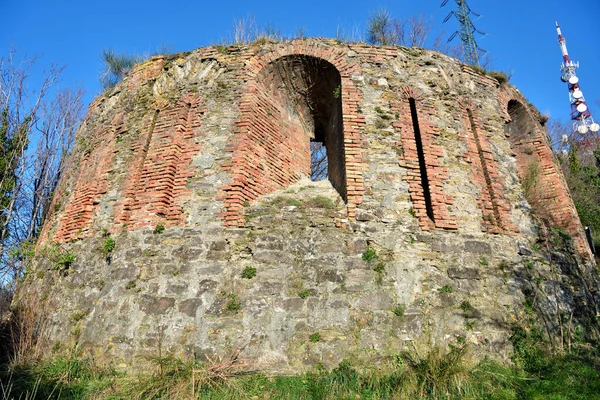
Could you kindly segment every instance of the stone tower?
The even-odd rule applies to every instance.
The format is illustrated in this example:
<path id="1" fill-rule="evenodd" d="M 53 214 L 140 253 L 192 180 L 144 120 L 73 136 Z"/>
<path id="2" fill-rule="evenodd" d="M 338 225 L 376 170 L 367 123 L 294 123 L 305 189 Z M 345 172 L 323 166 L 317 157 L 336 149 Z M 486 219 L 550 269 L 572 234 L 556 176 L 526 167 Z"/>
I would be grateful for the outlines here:
<path id="1" fill-rule="evenodd" d="M 209 47 L 167 57 L 156 57 L 137 66 L 121 83 L 92 102 L 39 239 L 36 259 L 20 296 L 38 296 L 48 314 L 48 342 L 59 348 L 75 346 L 100 358 L 118 360 L 125 369 L 138 361 L 133 356 L 168 352 L 185 358 L 218 355 L 238 347 L 270 371 L 297 371 L 321 363 L 331 367 L 344 358 L 370 361 L 395 354 L 406 345 L 441 345 L 465 341 L 478 351 L 506 357 L 511 326 L 519 322 L 530 307 L 543 315 L 545 335 L 556 335 L 562 311 L 582 325 L 596 314 L 593 260 L 562 174 L 555 160 L 539 114 L 514 87 L 438 53 L 417 48 L 381 47 L 314 39 L 227 47 Z M 311 141 L 323 144 L 327 154 L 328 180 L 311 182 Z M 552 236 L 540 220 L 565 238 L 565 246 L 542 253 Z"/>

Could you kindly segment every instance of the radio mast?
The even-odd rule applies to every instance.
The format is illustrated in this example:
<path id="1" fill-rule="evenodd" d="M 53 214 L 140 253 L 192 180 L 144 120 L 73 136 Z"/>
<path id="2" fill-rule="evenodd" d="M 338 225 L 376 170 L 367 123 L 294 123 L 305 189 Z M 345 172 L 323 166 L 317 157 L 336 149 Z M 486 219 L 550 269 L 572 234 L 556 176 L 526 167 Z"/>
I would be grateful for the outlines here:
<path id="1" fill-rule="evenodd" d="M 569 96 L 571 107 L 571 119 L 573 121 L 573 132 L 583 137 L 589 132 L 596 133 L 600 130 L 600 125 L 594 122 L 580 87 L 579 84 L 579 79 L 576 75 L 575 70 L 579 67 L 579 63 L 571 60 L 568 55 L 565 38 L 562 35 L 560 27 L 556 20 L 556 29 L 558 36 L 558 41 L 563 57 L 563 62 L 560 67 L 562 74 L 560 79 L 568 84 Z"/>

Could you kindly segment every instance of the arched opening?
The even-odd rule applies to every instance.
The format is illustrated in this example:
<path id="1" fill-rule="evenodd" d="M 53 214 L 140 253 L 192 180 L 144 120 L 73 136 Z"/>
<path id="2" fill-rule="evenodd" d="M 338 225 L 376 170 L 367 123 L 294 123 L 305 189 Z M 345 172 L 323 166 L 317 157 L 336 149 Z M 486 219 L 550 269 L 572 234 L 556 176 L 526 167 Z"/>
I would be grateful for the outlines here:
<path id="1" fill-rule="evenodd" d="M 362 101 L 362 95 L 351 78 L 351 74 L 359 72 L 360 68 L 355 59 L 348 59 L 343 51 L 307 41 L 303 41 L 288 45 L 279 46 L 276 51 L 258 54 L 246 63 L 247 77 L 245 90 L 239 101 L 239 115 L 233 127 L 234 133 L 229 142 L 226 151 L 231 152 L 231 161 L 223 164 L 231 179 L 222 189 L 224 212 L 219 214 L 226 226 L 243 226 L 245 222 L 244 211 L 248 204 L 266 194 L 287 187 L 305 177 L 311 177 L 311 142 L 313 146 L 312 158 L 318 157 L 315 147 L 323 149 L 327 172 L 322 172 L 347 205 L 347 217 L 350 221 L 355 219 L 357 207 L 362 201 L 362 196 L 365 191 L 362 173 L 365 167 L 361 149 L 364 140 L 360 133 L 366 121 L 358 108 Z"/>
<path id="2" fill-rule="evenodd" d="M 278 153 L 263 153 L 266 158 L 279 157 L 283 154 L 294 161 L 289 164 L 279 164 L 278 170 L 269 171 L 276 176 L 283 174 L 285 178 L 279 180 L 283 185 L 294 177 L 308 176 L 313 180 L 321 180 L 327 178 L 343 199 L 347 202 L 345 157 L 344 152 L 341 77 L 339 71 L 330 63 L 320 58 L 304 55 L 289 55 L 277 59 L 264 67 L 257 77 L 257 97 L 263 97 L 261 103 L 268 109 L 267 118 L 261 123 L 268 126 L 267 133 L 271 136 L 266 143 L 283 139 L 283 143 L 274 145 L 279 148 Z"/>

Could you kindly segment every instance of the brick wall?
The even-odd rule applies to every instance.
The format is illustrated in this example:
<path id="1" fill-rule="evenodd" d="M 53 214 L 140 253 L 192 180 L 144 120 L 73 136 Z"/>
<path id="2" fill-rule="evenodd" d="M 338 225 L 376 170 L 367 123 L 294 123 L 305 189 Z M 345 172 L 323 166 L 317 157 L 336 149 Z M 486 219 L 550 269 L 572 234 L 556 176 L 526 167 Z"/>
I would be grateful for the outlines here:
<path id="1" fill-rule="evenodd" d="M 75 180 L 75 186 L 67 200 L 64 212 L 58 222 L 58 228 L 53 240 L 64 242 L 90 235 L 89 224 L 98 207 L 102 195 L 106 193 L 109 185 L 109 176 L 114 166 L 113 158 L 116 151 L 116 137 L 126 132 L 126 121 L 123 114 L 118 114 L 113 120 L 111 124 L 103 129 L 98 129 L 90 136 L 81 140 L 77 149 L 83 154 Z"/>
<path id="2" fill-rule="evenodd" d="M 430 122 L 429 116 L 435 114 L 435 108 L 423 100 L 422 94 L 416 89 L 412 87 L 403 87 L 400 91 L 401 101 L 392 102 L 392 109 L 400 116 L 393 126 L 400 135 L 404 152 L 399 158 L 400 164 L 408 170 L 404 179 L 409 182 L 409 191 L 415 216 L 418 218 L 421 229 L 430 231 L 435 228 L 452 229 L 458 229 L 456 218 L 448 212 L 448 206 L 453 204 L 452 197 L 444 193 L 443 183 L 448 177 L 448 169 L 441 166 L 440 162 L 444 155 L 444 148 L 435 142 L 439 132 L 439 128 Z M 415 103 L 424 155 L 425 172 L 421 168 L 418 153 L 413 119 L 411 115 L 410 102 L 412 98 Z M 429 195 L 431 204 L 431 211 L 427 206 L 427 195 Z M 424 186 L 424 177 L 426 173 L 428 188 Z"/>
<path id="3" fill-rule="evenodd" d="M 128 171 L 126 184 L 121 199 L 116 208 L 114 231 L 123 228 L 129 229 L 152 228 L 158 225 L 168 226 L 182 224 L 184 216 L 180 207 L 189 197 L 191 191 L 185 187 L 188 179 L 193 176 L 194 170 L 191 165 L 192 156 L 200 150 L 194 138 L 200 134 L 201 118 L 205 111 L 204 103 L 198 95 L 189 93 L 183 95 L 176 104 L 164 104 L 146 116 L 141 133 L 132 146 L 134 158 Z"/>
<path id="4" fill-rule="evenodd" d="M 458 117 L 461 121 L 462 129 L 461 135 L 467 146 L 467 150 L 464 156 L 465 161 L 471 164 L 472 182 L 478 186 L 479 190 L 477 201 L 479 206 L 482 211 L 481 224 L 483 231 L 493 233 L 514 233 L 518 231 L 517 227 L 511 223 L 511 205 L 504 195 L 504 183 L 501 179 L 498 172 L 498 162 L 494 157 L 486 126 L 487 121 L 480 118 L 476 107 L 470 99 L 462 97 L 458 102 Z"/>
<path id="5" fill-rule="evenodd" d="M 497 91 L 500 110 L 506 121 L 506 134 L 516 157 L 519 175 L 526 189 L 528 200 L 536 215 L 544 220 L 552 226 L 560 226 L 573 236 L 574 242 L 579 253 L 586 258 L 592 258 L 590 249 L 586 241 L 584 232 L 563 175 L 558 166 L 548 140 L 546 131 L 528 108 L 524 106 L 526 100 L 512 89 L 502 88 Z"/>
<path id="6" fill-rule="evenodd" d="M 364 184 L 361 172 L 364 167 L 360 149 L 362 144 L 360 133 L 365 118 L 358 112 L 361 95 L 351 78 L 351 74 L 359 71 L 359 66 L 348 59 L 342 50 L 310 41 L 298 41 L 291 44 L 282 44 L 274 47 L 273 51 L 252 58 L 246 63 L 247 86 L 240 102 L 240 116 L 234 128 L 234 134 L 228 149 L 232 154 L 231 164 L 224 167 L 229 171 L 232 180 L 230 184 L 222 188 L 225 211 L 221 215 L 226 225 L 239 226 L 244 225 L 243 208 L 246 203 L 274 190 L 285 187 L 298 180 L 302 174 L 308 175 L 310 163 L 309 137 L 300 117 L 290 117 L 288 107 L 296 104 L 285 89 L 273 90 L 278 60 L 292 56 L 322 60 L 330 64 L 338 71 L 341 84 L 339 88 L 343 130 L 343 138 L 333 137 L 330 146 L 336 148 L 338 154 L 343 154 L 343 160 L 329 160 L 336 166 L 343 166 L 344 171 L 332 169 L 334 186 L 346 200 L 350 219 L 355 218 L 356 206 L 361 203 L 364 190 Z M 308 114 L 297 108 L 292 113 L 300 116 Z"/>

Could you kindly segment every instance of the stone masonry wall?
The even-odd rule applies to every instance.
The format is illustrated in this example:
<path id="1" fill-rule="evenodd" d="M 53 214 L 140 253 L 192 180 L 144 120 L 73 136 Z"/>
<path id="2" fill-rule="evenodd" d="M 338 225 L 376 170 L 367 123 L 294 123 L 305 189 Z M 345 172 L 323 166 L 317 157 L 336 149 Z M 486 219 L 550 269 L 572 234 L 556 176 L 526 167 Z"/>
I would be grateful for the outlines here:
<path id="1" fill-rule="evenodd" d="M 75 348 L 123 368 L 144 368 L 137 356 L 163 354 L 199 358 L 223 355 L 235 348 L 269 371 L 286 372 L 310 369 L 319 362 L 330 368 L 346 357 L 368 365 L 375 360 L 391 360 L 401 349 L 467 342 L 477 353 L 506 358 L 510 352 L 509 337 L 513 324 L 528 323 L 532 304 L 544 335 L 552 337 L 562 330 L 562 315 L 572 315 L 572 327 L 592 328 L 599 294 L 596 276 L 569 193 L 534 111 L 515 88 L 478 73 L 439 53 L 413 48 L 372 46 L 311 39 L 288 42 L 205 48 L 167 57 L 158 57 L 136 67 L 118 86 L 94 101 L 78 134 L 69 169 L 59 186 L 37 246 L 37 256 L 19 296 L 36 296 L 49 319 L 48 345 L 65 350 Z M 310 157 L 309 142 L 320 122 L 336 133 L 333 181 L 312 182 L 307 178 Z M 307 71 L 305 62 L 330 70 L 332 78 L 311 94 L 291 78 Z M 527 198 L 527 157 L 538 157 L 542 195 Z M 556 232 L 570 232 L 575 248 L 564 236 L 561 246 L 535 222 L 545 209 Z M 275 74 L 280 65 L 295 65 L 287 79 Z M 116 243 L 112 251 L 104 249 L 108 236 Z M 74 263 L 64 262 L 64 255 L 74 255 Z M 328 120 L 316 109 L 333 113 Z M 523 129 L 534 132 L 523 141 Z"/>

